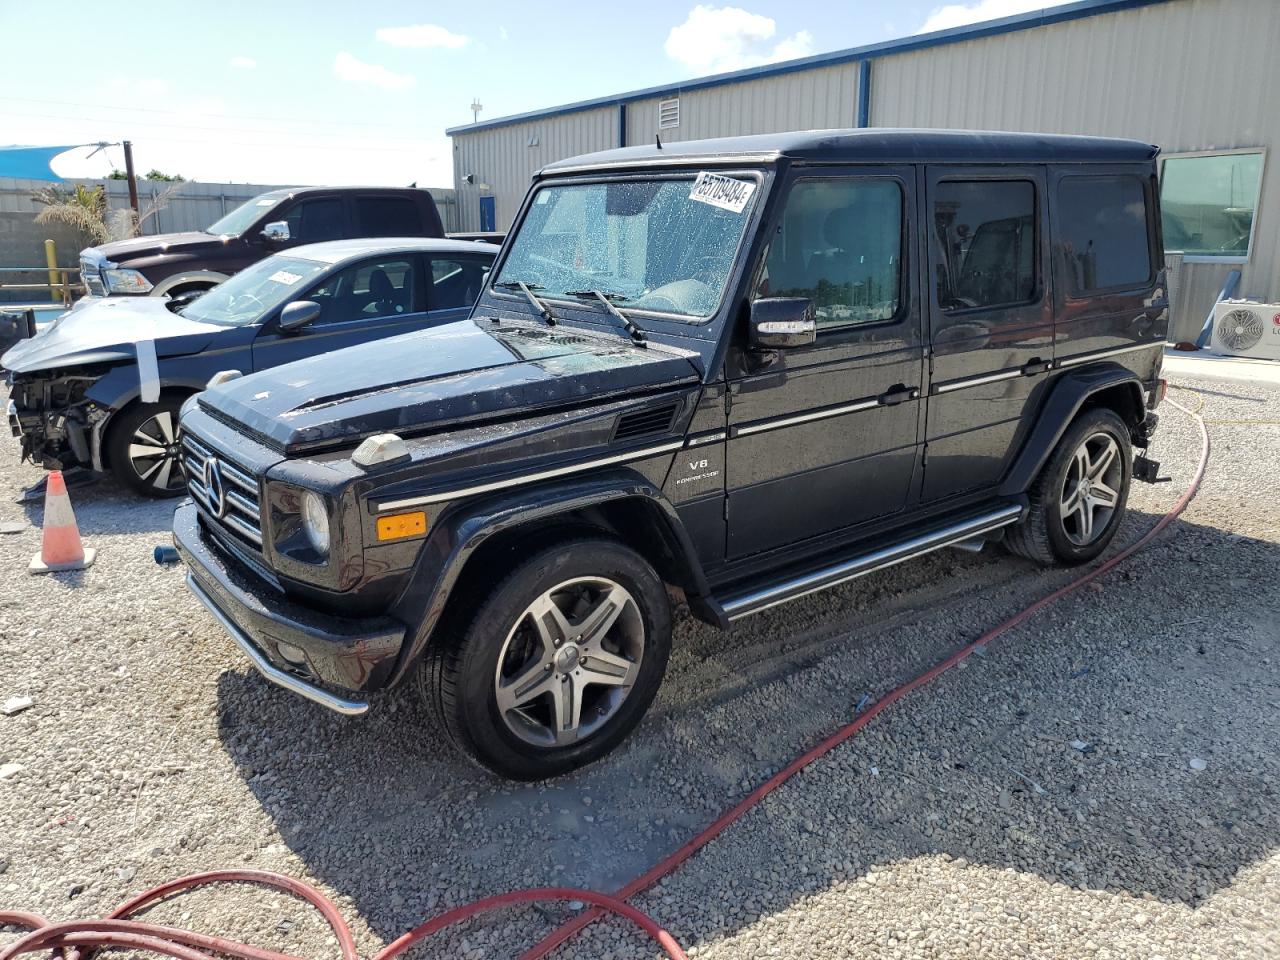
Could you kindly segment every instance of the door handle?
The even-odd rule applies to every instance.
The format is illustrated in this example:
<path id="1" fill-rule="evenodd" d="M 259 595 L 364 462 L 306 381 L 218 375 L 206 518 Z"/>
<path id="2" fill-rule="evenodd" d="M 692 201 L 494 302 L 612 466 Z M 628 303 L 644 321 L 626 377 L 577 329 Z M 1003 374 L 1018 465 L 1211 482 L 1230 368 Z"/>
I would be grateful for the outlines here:
<path id="1" fill-rule="evenodd" d="M 896 384 L 887 391 L 877 397 L 878 403 L 883 406 L 892 406 L 916 398 L 919 390 L 908 388 L 902 384 Z"/>
<path id="2" fill-rule="evenodd" d="M 1034 358 L 1022 367 L 1022 374 L 1025 376 L 1034 376 L 1048 371 L 1053 364 L 1049 361 L 1043 361 L 1038 358 Z"/>

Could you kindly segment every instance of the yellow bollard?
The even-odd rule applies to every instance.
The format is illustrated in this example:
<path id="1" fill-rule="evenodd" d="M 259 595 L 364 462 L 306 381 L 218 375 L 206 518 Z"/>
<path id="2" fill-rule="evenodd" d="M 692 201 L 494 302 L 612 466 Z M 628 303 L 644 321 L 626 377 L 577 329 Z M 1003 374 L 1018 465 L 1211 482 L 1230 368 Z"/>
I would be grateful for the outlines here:
<path id="1" fill-rule="evenodd" d="M 61 299 L 58 288 L 59 272 L 57 268 L 56 245 L 54 239 L 45 239 L 45 246 L 46 261 L 48 269 L 48 279 L 50 290 L 51 302 L 58 303 Z"/>

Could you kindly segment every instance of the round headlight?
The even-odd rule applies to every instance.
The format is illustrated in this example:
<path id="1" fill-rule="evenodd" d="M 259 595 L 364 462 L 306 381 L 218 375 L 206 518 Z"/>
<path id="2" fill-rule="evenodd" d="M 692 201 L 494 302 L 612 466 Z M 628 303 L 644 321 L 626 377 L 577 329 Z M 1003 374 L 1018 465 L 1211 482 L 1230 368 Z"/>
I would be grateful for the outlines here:
<path id="1" fill-rule="evenodd" d="M 328 515 L 324 499 L 317 493 L 308 491 L 303 495 L 301 516 L 303 529 L 312 547 L 322 555 L 327 555 L 330 547 L 330 535 Z"/>

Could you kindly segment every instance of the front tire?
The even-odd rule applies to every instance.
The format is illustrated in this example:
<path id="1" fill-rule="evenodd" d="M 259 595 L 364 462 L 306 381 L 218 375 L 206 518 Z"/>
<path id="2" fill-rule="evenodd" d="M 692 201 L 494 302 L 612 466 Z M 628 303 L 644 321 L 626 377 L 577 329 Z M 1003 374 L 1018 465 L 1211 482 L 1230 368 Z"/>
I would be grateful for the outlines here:
<path id="1" fill-rule="evenodd" d="M 120 483 L 135 493 L 154 498 L 176 497 L 184 492 L 185 485 L 180 462 L 181 456 L 177 435 L 181 398 L 163 397 L 156 404 L 137 404 L 117 417 L 109 426 L 105 444 L 108 466 Z"/>
<path id="2" fill-rule="evenodd" d="M 635 552 L 612 540 L 594 538 L 566 541 L 543 549 L 519 564 L 495 587 L 470 592 L 475 606 L 452 618 L 444 635 L 434 642 L 417 676 L 420 693 L 431 703 L 447 735 L 461 751 L 492 772 L 514 780 L 529 781 L 555 777 L 594 761 L 615 748 L 635 728 L 650 705 L 664 675 L 670 649 L 671 613 L 665 586 L 649 564 Z"/>
<path id="3" fill-rule="evenodd" d="M 1077 565 L 1094 559 L 1107 548 L 1122 522 L 1132 477 L 1132 450 L 1129 430 L 1123 420 L 1109 408 L 1086 409 L 1069 427 L 1029 492 L 1030 505 L 1027 515 L 1007 532 L 1003 543 L 1011 552 L 1045 565 Z"/>

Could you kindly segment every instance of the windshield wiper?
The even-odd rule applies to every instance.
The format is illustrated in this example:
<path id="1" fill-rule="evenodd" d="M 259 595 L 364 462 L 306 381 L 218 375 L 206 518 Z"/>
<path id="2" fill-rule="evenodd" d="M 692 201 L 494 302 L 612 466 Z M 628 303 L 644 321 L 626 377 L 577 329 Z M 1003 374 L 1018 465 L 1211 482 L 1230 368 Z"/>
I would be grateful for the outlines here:
<path id="1" fill-rule="evenodd" d="M 557 320 L 545 303 L 538 298 L 533 292 L 534 289 L 544 289 L 539 284 L 529 284 L 520 280 L 494 282 L 493 287 L 504 289 L 517 289 L 521 291 L 535 309 L 545 320 L 549 326 L 554 326 Z"/>
<path id="2" fill-rule="evenodd" d="M 607 311 L 622 323 L 634 343 L 642 346 L 646 345 L 647 339 L 645 332 L 614 304 L 615 300 L 624 302 L 632 299 L 624 294 L 613 292 L 604 292 L 597 289 L 583 290 L 566 291 L 564 295 L 582 299 L 594 299 L 601 303 Z"/>

